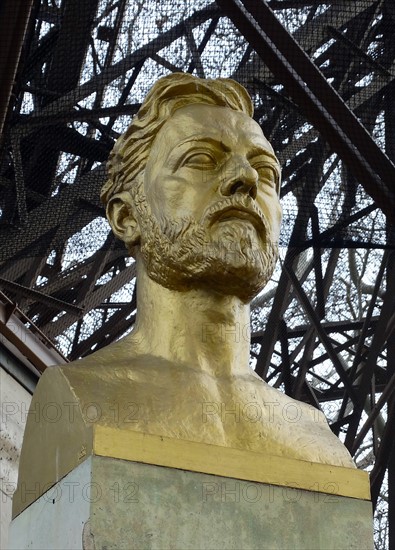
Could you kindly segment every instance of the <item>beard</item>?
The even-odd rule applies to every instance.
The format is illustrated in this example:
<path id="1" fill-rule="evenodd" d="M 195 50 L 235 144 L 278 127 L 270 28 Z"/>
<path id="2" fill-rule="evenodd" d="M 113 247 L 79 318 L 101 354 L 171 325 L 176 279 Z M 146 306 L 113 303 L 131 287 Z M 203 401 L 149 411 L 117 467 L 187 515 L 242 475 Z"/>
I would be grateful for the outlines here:
<path id="1" fill-rule="evenodd" d="M 234 218 L 210 223 L 220 209 L 238 205 L 242 202 L 257 215 L 257 208 L 250 197 L 227 197 L 215 206 L 208 209 L 199 223 L 189 218 L 173 220 L 165 219 L 157 219 L 153 216 L 145 199 L 142 186 L 138 185 L 135 189 L 135 201 L 141 233 L 140 252 L 149 277 L 159 284 L 169 289 L 182 291 L 198 288 L 215 291 L 223 295 L 235 295 L 245 302 L 249 302 L 266 286 L 274 270 L 278 255 L 277 243 L 273 242 L 268 224 L 259 210 L 260 226 L 259 230 L 251 223 L 243 219 Z"/>

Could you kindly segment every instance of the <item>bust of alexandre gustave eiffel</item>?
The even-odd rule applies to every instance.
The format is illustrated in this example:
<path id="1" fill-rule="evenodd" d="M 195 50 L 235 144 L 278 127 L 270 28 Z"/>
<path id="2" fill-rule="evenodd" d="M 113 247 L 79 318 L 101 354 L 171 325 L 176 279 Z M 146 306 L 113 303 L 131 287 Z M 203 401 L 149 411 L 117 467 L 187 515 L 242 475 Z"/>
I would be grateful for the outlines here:
<path id="1" fill-rule="evenodd" d="M 271 146 L 252 117 L 253 107 L 249 95 L 241 85 L 229 79 L 207 80 L 176 73 L 162 78 L 154 85 L 128 129 L 116 142 L 109 161 L 109 178 L 101 193 L 112 230 L 136 259 L 138 315 L 133 331 L 123 339 L 83 359 L 65 366 L 48 368 L 39 383 L 32 405 L 57 400 L 62 404 L 72 401 L 84 422 L 92 421 L 92 407 L 95 422 L 106 426 L 326 464 L 355 467 L 347 450 L 330 429 L 322 413 L 309 405 L 296 401 L 265 383 L 249 366 L 249 340 L 245 334 L 250 321 L 249 301 L 266 286 L 275 266 L 281 217 L 279 198 L 280 168 Z M 66 442 L 62 460 L 67 461 L 67 437 L 76 437 L 76 423 L 70 430 L 66 422 L 38 431 L 38 423 L 29 422 L 26 438 L 36 445 L 39 438 L 48 448 L 52 437 Z"/>

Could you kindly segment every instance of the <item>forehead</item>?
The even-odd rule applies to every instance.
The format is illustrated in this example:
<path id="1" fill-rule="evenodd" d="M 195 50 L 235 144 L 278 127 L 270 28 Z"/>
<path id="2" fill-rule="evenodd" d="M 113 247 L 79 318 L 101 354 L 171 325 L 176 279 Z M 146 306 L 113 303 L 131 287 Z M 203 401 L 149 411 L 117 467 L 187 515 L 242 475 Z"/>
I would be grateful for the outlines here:
<path id="1" fill-rule="evenodd" d="M 161 129 L 155 141 L 161 142 L 160 145 L 170 149 L 189 138 L 210 138 L 222 143 L 231 149 L 242 146 L 258 146 L 265 149 L 273 155 L 273 149 L 263 133 L 260 127 L 254 120 L 244 113 L 225 107 L 201 104 L 193 104 L 178 109 L 168 120 Z"/>

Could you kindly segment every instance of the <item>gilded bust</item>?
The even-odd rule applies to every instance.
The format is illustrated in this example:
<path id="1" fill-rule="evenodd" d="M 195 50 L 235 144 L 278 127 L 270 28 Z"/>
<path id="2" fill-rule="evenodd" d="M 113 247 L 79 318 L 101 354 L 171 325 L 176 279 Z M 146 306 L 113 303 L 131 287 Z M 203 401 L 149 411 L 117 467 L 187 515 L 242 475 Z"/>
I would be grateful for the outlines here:
<path id="1" fill-rule="evenodd" d="M 229 79 L 207 80 L 177 73 L 162 78 L 153 86 L 127 131 L 117 140 L 109 161 L 109 178 L 101 193 L 112 230 L 136 259 L 138 316 L 134 329 L 128 336 L 88 357 L 66 366 L 47 369 L 39 383 L 32 406 L 41 409 L 52 400 L 63 408 L 62 421 L 39 428 L 39 423 L 29 420 L 25 444 L 27 449 L 30 441 L 51 447 L 53 439 L 64 441 L 72 465 L 75 449 L 66 443 L 68 437 L 75 438 L 80 425 L 94 422 L 124 429 L 333 465 L 355 467 L 347 450 L 330 429 L 323 414 L 309 405 L 294 400 L 266 384 L 249 366 L 249 302 L 267 284 L 275 266 L 281 218 L 279 198 L 280 168 L 273 149 L 252 117 L 253 107 L 249 95 L 241 85 Z M 23 450 L 21 466 L 28 461 L 28 452 Z"/>

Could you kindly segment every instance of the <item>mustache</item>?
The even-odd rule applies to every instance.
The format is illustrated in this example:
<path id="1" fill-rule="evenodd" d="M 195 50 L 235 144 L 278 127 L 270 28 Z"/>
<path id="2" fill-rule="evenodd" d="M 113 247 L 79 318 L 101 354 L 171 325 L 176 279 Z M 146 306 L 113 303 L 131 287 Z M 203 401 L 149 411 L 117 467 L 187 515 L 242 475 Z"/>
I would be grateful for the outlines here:
<path id="1" fill-rule="evenodd" d="M 203 215 L 203 223 L 210 226 L 219 221 L 224 220 L 229 217 L 237 217 L 251 221 L 258 231 L 268 234 L 269 230 L 269 225 L 262 211 L 253 199 L 248 195 L 243 195 L 243 196 L 235 194 L 221 200 L 207 208 Z"/>

